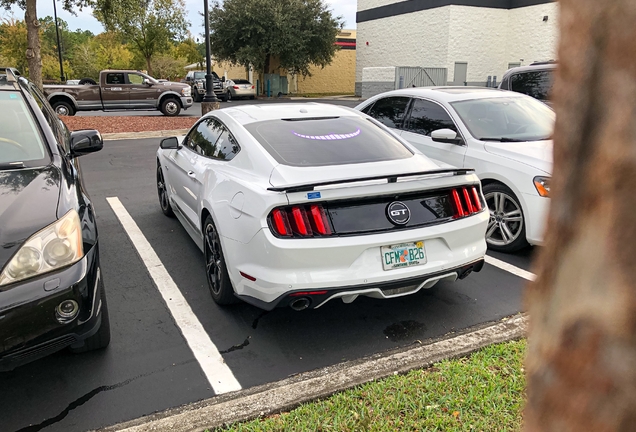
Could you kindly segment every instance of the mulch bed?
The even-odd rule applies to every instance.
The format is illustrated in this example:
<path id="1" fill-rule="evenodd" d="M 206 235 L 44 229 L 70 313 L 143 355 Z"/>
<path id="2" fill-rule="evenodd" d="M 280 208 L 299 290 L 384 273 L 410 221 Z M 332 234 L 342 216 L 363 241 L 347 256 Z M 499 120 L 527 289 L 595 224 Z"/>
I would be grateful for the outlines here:
<path id="1" fill-rule="evenodd" d="M 61 118 L 70 130 L 95 129 L 102 133 L 142 132 L 149 131 L 188 129 L 198 120 L 198 117 L 177 117 L 155 116 L 109 116 L 89 117 L 75 116 L 71 117 L 67 116 L 62 116 Z"/>

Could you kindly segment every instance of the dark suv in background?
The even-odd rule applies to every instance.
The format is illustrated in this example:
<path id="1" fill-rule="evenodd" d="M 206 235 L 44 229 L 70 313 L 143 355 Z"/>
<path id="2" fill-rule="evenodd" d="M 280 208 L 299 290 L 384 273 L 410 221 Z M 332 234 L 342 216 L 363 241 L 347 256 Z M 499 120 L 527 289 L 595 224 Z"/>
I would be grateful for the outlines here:
<path id="1" fill-rule="evenodd" d="M 538 63 L 534 63 L 528 66 L 523 66 L 510 69 L 504 75 L 499 85 L 499 89 L 509 90 L 525 94 L 533 97 L 546 103 L 550 103 L 549 97 L 553 81 L 553 74 L 557 66 L 555 62 L 542 62 Z"/>
<path id="2" fill-rule="evenodd" d="M 0 75 L 0 194 L 0 371 L 7 370 L 67 347 L 76 353 L 106 347 L 110 340 L 110 327 L 99 257 L 97 229 L 93 205 L 84 187 L 77 157 L 102 149 L 103 143 L 100 134 L 93 130 L 70 132 L 34 84 L 6 69 Z"/>

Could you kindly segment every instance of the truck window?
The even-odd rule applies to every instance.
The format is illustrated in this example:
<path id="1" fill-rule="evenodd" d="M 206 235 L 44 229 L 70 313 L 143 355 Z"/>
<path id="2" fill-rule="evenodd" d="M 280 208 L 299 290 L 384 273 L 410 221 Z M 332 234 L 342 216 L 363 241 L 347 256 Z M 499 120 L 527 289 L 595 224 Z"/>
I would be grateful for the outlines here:
<path id="1" fill-rule="evenodd" d="M 131 84 L 138 85 L 143 84 L 144 79 L 145 78 L 140 75 L 131 73 L 128 74 L 128 79 L 130 83 Z"/>
<path id="2" fill-rule="evenodd" d="M 121 85 L 125 84 L 125 82 L 124 73 L 108 73 L 106 77 L 106 84 L 117 84 Z"/>

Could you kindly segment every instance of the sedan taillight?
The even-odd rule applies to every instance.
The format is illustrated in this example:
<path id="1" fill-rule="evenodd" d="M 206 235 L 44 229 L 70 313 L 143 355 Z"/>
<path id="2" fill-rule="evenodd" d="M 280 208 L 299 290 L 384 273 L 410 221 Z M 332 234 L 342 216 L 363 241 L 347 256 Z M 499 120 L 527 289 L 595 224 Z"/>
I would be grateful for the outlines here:
<path id="1" fill-rule="evenodd" d="M 280 207 L 273 210 L 268 217 L 268 221 L 270 228 L 275 235 L 281 237 L 319 237 L 332 235 L 333 231 L 329 219 L 325 210 L 322 205 L 309 205 L 307 206 L 292 206 Z"/>
<path id="2" fill-rule="evenodd" d="M 239 86 L 235 86 L 237 85 L 231 87 L 234 89 L 239 89 Z"/>
<path id="3" fill-rule="evenodd" d="M 476 186 L 466 187 L 453 189 L 451 192 L 451 200 L 453 204 L 454 212 L 453 218 L 457 219 L 460 218 L 472 215 L 481 211 L 483 207 L 479 192 Z"/>

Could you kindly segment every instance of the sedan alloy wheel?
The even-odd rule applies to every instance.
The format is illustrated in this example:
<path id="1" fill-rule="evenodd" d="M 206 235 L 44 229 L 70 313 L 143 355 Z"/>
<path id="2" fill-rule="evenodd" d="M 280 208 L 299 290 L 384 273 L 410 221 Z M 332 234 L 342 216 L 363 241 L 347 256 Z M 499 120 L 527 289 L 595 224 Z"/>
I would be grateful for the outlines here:
<path id="1" fill-rule="evenodd" d="M 486 233 L 486 240 L 489 247 L 495 250 L 510 252 L 511 251 L 518 250 L 526 246 L 524 219 L 521 207 L 513 193 L 506 187 L 502 185 L 492 184 L 484 186 L 484 194 L 489 211 L 490 217 Z"/>
<path id="2" fill-rule="evenodd" d="M 218 233 L 209 215 L 204 223 L 204 239 L 205 243 L 204 247 L 206 268 L 206 274 L 209 288 L 214 301 L 221 305 L 235 303 L 237 299 L 234 294 L 227 270 Z"/>

